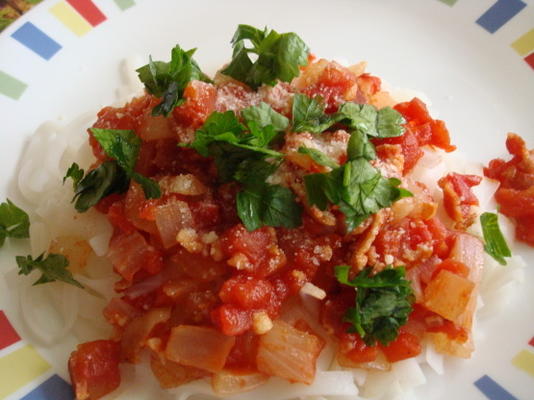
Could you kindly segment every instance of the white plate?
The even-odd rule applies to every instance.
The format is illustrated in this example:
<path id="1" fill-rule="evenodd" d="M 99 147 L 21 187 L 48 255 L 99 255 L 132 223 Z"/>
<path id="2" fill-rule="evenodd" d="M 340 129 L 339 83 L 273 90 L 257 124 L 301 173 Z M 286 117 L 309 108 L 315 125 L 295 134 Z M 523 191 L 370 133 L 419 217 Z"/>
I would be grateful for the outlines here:
<path id="1" fill-rule="evenodd" d="M 256 1 L 98 0 L 93 1 L 106 20 L 93 20 L 93 27 L 62 0 L 46 0 L 0 34 L 0 136 L 2 140 L 0 163 L 0 201 L 8 195 L 16 201 L 17 193 L 12 190 L 12 179 L 24 141 L 43 121 L 53 120 L 66 122 L 80 114 L 114 102 L 119 85 L 119 61 L 134 55 L 167 60 L 171 47 L 177 43 L 186 48 L 198 47 L 196 58 L 206 72 L 212 72 L 229 59 L 231 52 L 229 41 L 237 24 L 266 25 L 280 31 L 295 31 L 308 43 L 314 53 L 323 57 L 342 59 L 353 62 L 367 59 L 369 71 L 395 86 L 415 89 L 425 93 L 432 102 L 433 116 L 446 120 L 453 141 L 470 159 L 485 162 L 492 158 L 505 155 L 504 143 L 506 132 L 518 132 L 534 147 L 534 66 L 529 66 L 526 58 L 534 51 L 534 2 L 530 0 L 499 1 L 435 0 L 329 0 Z M 420 390 L 421 399 L 484 399 L 484 395 L 473 383 L 482 382 L 487 397 L 493 400 L 514 399 L 496 390 L 487 392 L 488 377 L 518 399 L 534 399 L 534 348 L 527 343 L 534 335 L 534 268 L 526 266 L 526 281 L 516 292 L 503 313 L 481 323 L 476 352 L 472 359 L 448 365 L 445 377 L 429 375 L 431 382 Z M 36 343 L 37 350 L 51 366 L 27 365 L 20 383 L 0 381 L 0 398 L 20 399 L 32 391 L 27 400 L 63 400 L 62 394 L 47 395 L 44 390 L 31 391 L 43 382 L 57 388 L 61 381 L 50 377 L 56 374 L 68 380 L 65 361 L 74 341 L 68 340 L 62 345 L 44 349 Z M 24 354 L 29 364 L 38 357 L 24 349 L 31 340 L 25 335 L 26 329 L 17 316 L 16 304 L 6 298 L 0 274 L 0 306 L 22 339 L 0 350 L 0 378 L 4 373 L 1 368 L 18 368 Z M 35 40 L 27 46 L 13 38 L 28 26 L 29 21 L 62 47 L 47 60 L 34 52 Z M 24 243 L 8 243 L 0 252 L 2 271 L 14 268 L 13 253 L 25 251 Z M 11 97 L 4 94 L 6 83 L 3 72 L 28 85 L 24 91 L 10 90 Z M 518 246 L 527 263 L 533 259 L 534 251 Z M 0 314 L 0 339 L 10 336 Z M 511 363 L 519 352 L 524 359 L 523 370 Z M 80 7 L 92 2 L 75 0 L 69 2 Z M 502 24 L 494 34 L 488 31 Z"/>

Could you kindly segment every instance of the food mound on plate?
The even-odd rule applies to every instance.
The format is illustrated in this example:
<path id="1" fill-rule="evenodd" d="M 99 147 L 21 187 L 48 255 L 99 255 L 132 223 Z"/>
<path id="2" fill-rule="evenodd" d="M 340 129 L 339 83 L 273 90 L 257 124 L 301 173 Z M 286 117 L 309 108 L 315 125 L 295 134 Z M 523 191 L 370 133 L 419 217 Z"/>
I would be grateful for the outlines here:
<path id="1" fill-rule="evenodd" d="M 400 101 L 382 88 L 381 79 L 366 72 L 364 62 L 346 68 L 337 62 L 314 58 L 298 35 L 240 25 L 232 39 L 233 59 L 212 78 L 203 73 L 193 58 L 195 50 L 173 49 L 170 62 L 152 61 L 136 70 L 147 91 L 121 107 L 104 107 L 88 133 L 95 161 L 86 172 L 74 162 L 65 174 L 74 186 L 73 206 L 80 214 L 96 208 L 114 228 L 107 255 L 116 273 L 115 295 L 102 312 L 114 329 L 112 336 L 80 344 L 69 358 L 69 369 L 77 400 L 98 399 L 120 386 L 120 363 L 148 363 L 161 388 L 174 388 L 198 380 L 210 381 L 214 395 L 225 396 L 255 389 L 275 378 L 311 386 L 316 378 L 316 363 L 323 351 L 333 351 L 334 368 L 388 371 L 399 361 L 416 357 L 429 345 L 437 352 L 467 359 L 474 350 L 472 329 L 484 256 L 484 241 L 467 230 L 479 223 L 479 201 L 474 191 L 486 177 L 447 170 L 437 179 L 421 179 L 428 164 L 455 150 L 444 121 L 433 119 L 424 103 L 418 98 Z M 533 244 L 533 155 L 517 135 L 510 135 L 507 144 L 514 161 L 493 160 L 484 173 L 503 184 L 496 194 L 504 214 L 517 219 L 518 238 Z M 484 213 L 480 218 L 487 252 L 497 259 L 510 256 L 494 214 Z M 61 237 L 53 249 L 66 256 L 75 244 Z"/>

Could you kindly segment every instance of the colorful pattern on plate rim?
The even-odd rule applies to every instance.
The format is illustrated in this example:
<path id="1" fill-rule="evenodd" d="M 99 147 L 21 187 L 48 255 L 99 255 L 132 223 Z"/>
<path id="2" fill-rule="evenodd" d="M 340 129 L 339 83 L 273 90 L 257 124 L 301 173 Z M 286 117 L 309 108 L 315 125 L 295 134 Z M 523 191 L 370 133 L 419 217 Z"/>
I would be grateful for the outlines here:
<path id="1" fill-rule="evenodd" d="M 8 371 L 9 377 L 0 381 L 0 400 L 16 392 L 24 392 L 22 400 L 71 400 L 74 396 L 70 384 L 57 375 L 52 373 L 50 364 L 32 347 L 22 340 L 7 318 L 4 312 L 0 309 L 0 371 Z M 90 0 L 63 0 L 54 4 L 49 11 L 57 20 L 75 35 L 81 37 L 108 19 L 105 14 Z M 52 38 L 31 22 L 26 22 L 11 34 L 12 38 L 41 58 L 49 60 L 61 50 L 62 46 L 56 39 Z M 474 22 L 493 35 L 523 10 L 528 5 L 520 0 L 498 0 Z M 473 383 L 489 400 L 518 400 L 514 396 L 492 378 L 485 374 Z M 534 70 L 534 28 L 515 39 L 511 46 L 519 56 L 524 57 L 524 61 Z M 28 85 L 16 77 L 0 70 L 0 93 L 16 101 L 22 96 Z M 523 350 L 514 356 L 511 364 L 534 378 L 534 353 L 530 350 Z M 112 0 L 123 11 L 135 5 L 135 0 Z M 438 0 L 452 7 L 459 0 Z M 528 344 L 534 348 L 534 336 Z"/>

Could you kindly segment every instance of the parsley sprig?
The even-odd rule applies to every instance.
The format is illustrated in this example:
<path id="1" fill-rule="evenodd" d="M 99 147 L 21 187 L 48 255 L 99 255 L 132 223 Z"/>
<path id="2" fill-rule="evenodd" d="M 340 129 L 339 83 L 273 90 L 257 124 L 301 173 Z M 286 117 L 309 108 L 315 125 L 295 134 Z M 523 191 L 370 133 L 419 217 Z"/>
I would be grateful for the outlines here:
<path id="1" fill-rule="evenodd" d="M 190 146 L 203 156 L 214 158 L 220 180 L 224 182 L 235 181 L 239 182 L 243 189 L 238 194 L 236 199 L 237 213 L 246 228 L 251 231 L 266 225 L 293 228 L 301 225 L 301 207 L 296 202 L 295 196 L 291 190 L 280 185 L 273 185 L 266 182 L 267 178 L 278 168 L 282 154 L 270 148 L 270 144 L 288 127 L 289 120 L 264 103 L 242 110 L 243 123 L 240 122 L 234 112 L 228 111 L 223 113 L 215 112 L 210 115 L 204 124 L 196 133 L 195 139 Z"/>
<path id="2" fill-rule="evenodd" d="M 61 281 L 82 288 L 81 283 L 74 279 L 71 272 L 68 269 L 69 262 L 67 258 L 60 254 L 50 254 L 46 255 L 43 253 L 34 259 L 31 255 L 25 256 L 17 256 L 16 261 L 19 268 L 18 275 L 28 275 L 35 270 L 41 272 L 41 277 L 32 285 L 37 285 L 55 281 Z"/>
<path id="3" fill-rule="evenodd" d="M 414 296 L 409 282 L 405 277 L 405 271 L 404 267 L 393 268 L 389 267 L 373 275 L 371 267 L 366 267 L 354 279 L 349 278 L 351 267 L 347 265 L 340 265 L 335 268 L 335 275 L 339 283 L 356 288 L 355 307 L 348 309 L 344 320 L 351 323 L 350 331 L 360 335 L 367 345 L 375 345 L 377 341 L 386 346 L 398 336 L 399 328 L 407 322 L 414 300 Z"/>
<path id="4" fill-rule="evenodd" d="M 299 67 L 307 65 L 309 49 L 299 36 L 294 33 L 280 33 L 266 28 L 261 30 L 249 25 L 239 25 L 232 39 L 233 53 L 232 62 L 221 72 L 256 89 L 263 84 L 274 86 L 277 80 L 288 82 L 299 74 Z M 255 59 L 251 58 L 251 53 Z"/>
<path id="5" fill-rule="evenodd" d="M 28 214 L 23 210 L 18 207 L 7 198 L 6 202 L 0 204 L 0 247 L 2 247 L 7 237 L 14 238 L 29 238 L 29 229 L 30 223 Z"/>
<path id="6" fill-rule="evenodd" d="M 389 107 L 379 109 L 369 104 L 358 104 L 349 102 L 342 104 L 337 112 L 333 114 L 326 114 L 324 105 L 320 97 L 311 98 L 303 94 L 295 94 L 293 98 L 292 109 L 292 131 L 299 132 L 321 133 L 338 123 L 342 124 L 352 131 L 357 131 L 371 137 L 385 138 L 399 136 L 404 133 L 404 129 L 403 125 L 406 121 L 399 112 Z"/>
<path id="7" fill-rule="evenodd" d="M 367 218 L 381 209 L 390 206 L 402 197 L 412 196 L 410 192 L 399 187 L 401 181 L 395 178 L 384 178 L 378 169 L 368 162 L 376 158 L 376 152 L 369 138 L 398 136 L 404 133 L 402 125 L 405 121 L 398 112 L 390 108 L 377 109 L 372 105 L 349 103 L 344 103 L 337 113 L 330 115 L 324 114 L 324 108 L 319 99 L 313 99 L 298 93 L 293 100 L 292 122 L 294 131 L 305 131 L 313 133 L 320 133 L 337 123 L 347 127 L 351 134 L 347 149 L 348 160 L 344 165 L 339 166 L 318 150 L 302 148 L 298 151 L 307 154 L 317 163 L 333 168 L 331 172 L 306 175 L 304 179 L 308 203 L 324 210 L 331 204 L 337 205 L 344 214 L 347 229 L 351 231 Z"/>
<path id="8" fill-rule="evenodd" d="M 171 51 L 171 62 L 153 61 L 150 56 L 149 63 L 137 70 L 139 78 L 144 85 L 147 91 L 162 100 L 152 111 L 152 115 L 163 115 L 167 116 L 175 107 L 180 105 L 184 102 L 183 93 L 189 82 L 193 80 L 201 80 L 206 82 L 210 82 L 209 77 L 201 71 L 197 63 L 193 58 L 196 49 L 184 50 L 177 44 Z"/>
<path id="9" fill-rule="evenodd" d="M 367 218 L 381 209 L 390 206 L 396 201 L 403 197 L 411 196 L 410 192 L 399 187 L 401 181 L 395 178 L 384 178 L 379 171 L 370 164 L 366 158 L 359 156 L 352 159 L 342 166 L 334 169 L 330 172 L 312 174 L 304 176 L 304 180 L 309 204 L 317 206 L 321 210 L 325 210 L 329 203 L 337 205 L 344 214 L 347 230 L 351 231 Z"/>
<path id="10" fill-rule="evenodd" d="M 129 188 L 130 178 L 142 185 L 146 198 L 160 198 L 161 192 L 158 183 L 134 171 L 141 145 L 141 139 L 129 130 L 119 130 L 91 128 L 90 131 L 109 157 L 113 160 L 103 162 L 100 166 L 86 173 L 74 162 L 68 169 L 63 182 L 68 178 L 72 179 L 75 193 L 73 200 L 77 212 L 84 212 L 96 204 L 102 199 L 114 193 L 124 193 Z"/>

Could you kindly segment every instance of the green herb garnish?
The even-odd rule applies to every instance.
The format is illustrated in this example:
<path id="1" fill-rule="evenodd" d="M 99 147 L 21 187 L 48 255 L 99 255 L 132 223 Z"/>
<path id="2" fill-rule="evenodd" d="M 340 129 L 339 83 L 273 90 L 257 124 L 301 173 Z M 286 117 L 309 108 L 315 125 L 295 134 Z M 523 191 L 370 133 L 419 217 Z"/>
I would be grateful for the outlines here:
<path id="1" fill-rule="evenodd" d="M 6 202 L 0 204 L 0 247 L 3 245 L 7 237 L 14 238 L 29 238 L 29 229 L 30 223 L 28 214 L 23 210 L 18 207 L 7 198 Z"/>
<path id="2" fill-rule="evenodd" d="M 407 191 L 399 189 L 400 181 L 394 178 L 387 179 L 364 158 L 360 157 L 350 161 L 328 173 L 311 174 L 304 176 L 304 180 L 309 204 L 317 206 L 320 210 L 325 210 L 328 203 L 337 204 L 345 215 L 347 230 L 351 231 L 367 218 L 381 209 L 389 206 L 401 198 L 411 194 Z"/>
<path id="3" fill-rule="evenodd" d="M 320 98 L 311 98 L 303 94 L 295 94 L 293 98 L 292 109 L 292 130 L 295 132 L 301 132 L 320 133 L 331 127 L 337 120 L 336 116 L 332 115 L 328 115 L 324 113 L 325 107 Z"/>
<path id="4" fill-rule="evenodd" d="M 377 341 L 386 346 L 398 336 L 399 328 L 407 322 L 414 300 L 414 296 L 409 282 L 405 277 L 405 271 L 404 267 L 393 268 L 389 267 L 372 276 L 372 267 L 366 267 L 353 279 L 348 279 L 351 267 L 346 265 L 342 265 L 335 268 L 335 276 L 340 283 L 356 288 L 356 294 L 355 307 L 348 309 L 344 320 L 351 323 L 350 332 L 358 333 L 367 345 L 375 345 Z"/>
<path id="5" fill-rule="evenodd" d="M 62 182 L 68 178 L 72 178 L 75 194 L 73 200 L 77 212 L 84 212 L 97 204 L 102 199 L 114 193 L 123 193 L 129 189 L 130 178 L 134 180 L 140 184 L 147 199 L 161 197 L 161 191 L 157 182 L 134 171 L 141 145 L 141 140 L 131 130 L 119 130 L 91 128 L 90 131 L 106 153 L 112 160 L 103 162 L 101 165 L 85 174 L 83 170 L 75 162 L 70 166 Z"/>
<path id="6" fill-rule="evenodd" d="M 299 67 L 307 65 L 309 51 L 307 46 L 296 33 L 286 33 L 280 34 L 273 30 L 261 30 L 248 25 L 239 25 L 232 39 L 233 53 L 232 60 L 222 73 L 246 84 L 255 89 L 264 84 L 274 86 L 277 80 L 288 82 L 299 74 Z M 248 42 L 251 47 L 246 47 Z M 249 55 L 253 55 L 254 61 Z"/>
<path id="7" fill-rule="evenodd" d="M 511 251 L 507 244 L 505 239 L 500 229 L 498 221 L 498 214 L 486 212 L 480 215 L 480 220 L 482 228 L 485 245 L 484 248 L 487 253 L 502 265 L 506 265 L 507 263 L 504 257 L 511 257 Z"/>
<path id="8" fill-rule="evenodd" d="M 37 281 L 33 283 L 34 287 L 36 285 L 57 281 L 61 281 L 82 288 L 84 287 L 78 281 L 74 279 L 71 272 L 67 269 L 69 262 L 65 256 L 58 254 L 49 254 L 45 257 L 44 253 L 34 259 L 29 255 L 25 257 L 23 256 L 17 256 L 16 259 L 19 269 L 18 275 L 29 275 L 32 271 L 37 270 L 43 274 L 41 276 Z"/>
<path id="9" fill-rule="evenodd" d="M 288 119 L 263 103 L 258 106 L 246 108 L 242 113 L 244 122 L 240 123 L 234 112 L 228 111 L 223 113 L 215 112 L 210 115 L 202 127 L 196 132 L 195 139 L 190 146 L 203 156 L 214 158 L 220 180 L 224 182 L 236 181 L 242 184 L 243 190 L 238 193 L 236 201 L 237 213 L 246 228 L 251 231 L 263 226 L 281 226 L 292 228 L 299 226 L 301 222 L 301 208 L 296 202 L 295 196 L 289 189 L 279 185 L 273 185 L 266 183 L 267 178 L 278 168 L 282 154 L 271 149 L 270 145 L 280 132 L 288 127 Z"/>
<path id="10" fill-rule="evenodd" d="M 141 146 L 141 140 L 132 130 L 123 130 L 105 129 L 91 128 L 90 130 L 94 137 L 102 147 L 108 156 L 114 159 L 126 174 L 130 178 L 139 183 L 142 187 L 147 199 L 161 197 L 161 192 L 158 183 L 134 171 Z"/>
<path id="11" fill-rule="evenodd" d="M 77 169 L 77 164 L 73 163 L 68 171 L 76 170 L 77 174 L 74 176 L 68 172 L 64 179 L 64 181 L 68 178 L 72 178 L 75 193 L 73 199 L 75 209 L 81 213 L 86 211 L 97 204 L 102 199 L 114 193 L 123 193 L 128 190 L 129 184 L 129 179 L 123 169 L 119 167 L 116 161 L 106 161 L 96 168 L 88 172 L 83 178 L 78 180 L 79 172 L 84 173 L 84 169 Z"/>
<path id="12" fill-rule="evenodd" d="M 144 85 L 147 91 L 162 100 L 152 111 L 152 115 L 163 115 L 167 116 L 175 107 L 184 103 L 183 93 L 189 82 L 193 80 L 211 81 L 200 69 L 196 62 L 192 57 L 197 49 L 183 50 L 178 44 L 172 49 L 170 62 L 153 61 L 151 57 L 149 63 L 137 70 L 139 78 Z"/>
<path id="13" fill-rule="evenodd" d="M 336 168 L 340 165 L 322 152 L 316 149 L 304 147 L 300 147 L 298 150 L 299 153 L 307 155 L 313 159 L 317 164 L 332 168 Z"/>

